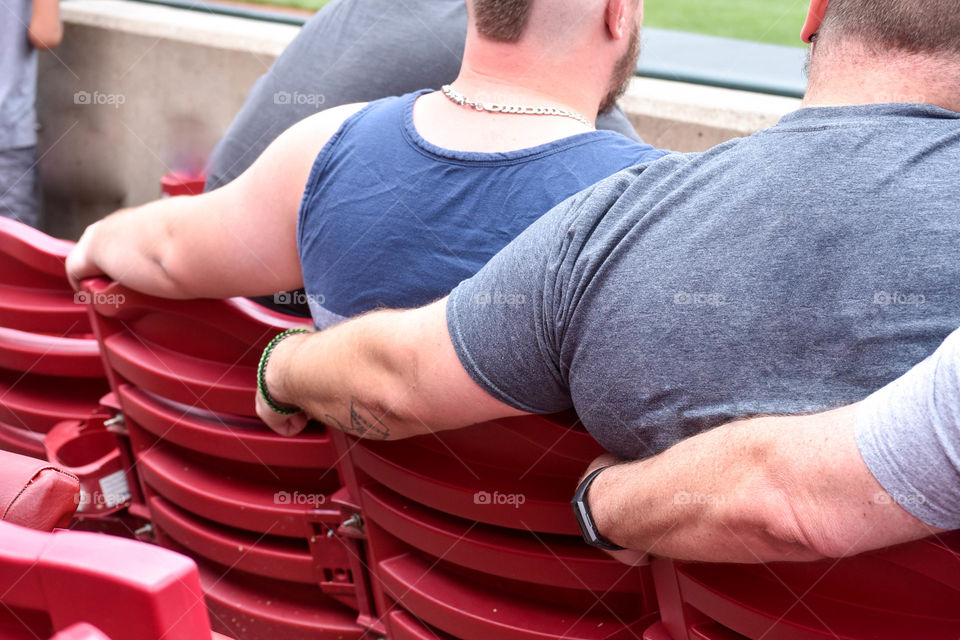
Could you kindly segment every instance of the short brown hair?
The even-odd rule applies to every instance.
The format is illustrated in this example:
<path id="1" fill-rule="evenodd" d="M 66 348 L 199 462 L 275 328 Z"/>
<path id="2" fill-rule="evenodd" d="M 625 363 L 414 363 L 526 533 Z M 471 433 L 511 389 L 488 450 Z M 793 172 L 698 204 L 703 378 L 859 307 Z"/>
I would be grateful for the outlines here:
<path id="1" fill-rule="evenodd" d="M 859 38 L 868 46 L 876 48 L 894 48 L 913 53 L 960 54 L 960 8 L 955 0 L 829 0 L 822 30 L 834 36 Z"/>
<path id="2" fill-rule="evenodd" d="M 534 0 L 473 0 L 474 16 L 478 32 L 483 36 L 496 41 L 507 42 L 515 42 L 520 39 L 526 27 Z"/>

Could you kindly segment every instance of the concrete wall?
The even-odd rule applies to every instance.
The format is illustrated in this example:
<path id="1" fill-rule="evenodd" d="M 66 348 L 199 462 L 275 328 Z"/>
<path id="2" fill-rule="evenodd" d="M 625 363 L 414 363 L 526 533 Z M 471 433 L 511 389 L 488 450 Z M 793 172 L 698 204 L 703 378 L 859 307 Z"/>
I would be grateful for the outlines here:
<path id="1" fill-rule="evenodd" d="M 66 31 L 62 47 L 41 56 L 38 105 L 41 127 L 40 150 L 47 216 L 46 231 L 59 237 L 76 238 L 86 225 L 120 207 L 140 204 L 157 197 L 159 177 L 169 169 L 199 166 L 227 128 L 252 85 L 296 34 L 295 27 L 116 0 L 69 0 L 62 5 Z M 799 106 L 796 100 L 648 79 L 635 79 L 621 103 L 640 134 L 652 144 L 681 151 L 705 149 L 732 137 L 745 135 L 776 122 L 781 115 Z"/>
<path id="2" fill-rule="evenodd" d="M 41 56 L 37 110 L 41 127 L 39 148 L 47 217 L 46 229 L 55 236 L 74 238 L 90 222 L 122 206 L 143 203 L 158 196 L 160 176 L 169 169 L 201 164 L 240 108 L 251 86 L 295 35 L 298 28 L 116 0 L 75 0 L 62 3 L 65 28 L 63 45 Z"/>

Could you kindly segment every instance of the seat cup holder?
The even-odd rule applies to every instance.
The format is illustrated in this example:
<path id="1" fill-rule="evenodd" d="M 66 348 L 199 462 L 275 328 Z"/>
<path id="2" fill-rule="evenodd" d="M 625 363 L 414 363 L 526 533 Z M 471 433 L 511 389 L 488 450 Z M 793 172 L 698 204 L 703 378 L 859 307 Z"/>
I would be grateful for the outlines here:
<path id="1" fill-rule="evenodd" d="M 57 423 L 45 437 L 44 444 L 48 461 L 74 474 L 80 479 L 81 487 L 78 499 L 77 515 L 93 515 L 100 516 L 112 514 L 129 505 L 131 494 L 123 464 L 118 439 L 103 424 L 110 416 L 94 415 L 84 421 L 71 420 Z"/>

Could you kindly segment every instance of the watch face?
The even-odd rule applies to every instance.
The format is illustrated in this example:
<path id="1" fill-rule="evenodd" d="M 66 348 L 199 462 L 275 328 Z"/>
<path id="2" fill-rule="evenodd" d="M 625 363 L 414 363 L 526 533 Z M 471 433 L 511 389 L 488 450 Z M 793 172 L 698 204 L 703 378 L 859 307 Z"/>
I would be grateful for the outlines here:
<path id="1" fill-rule="evenodd" d="M 591 530 L 591 524 L 589 515 L 586 511 L 586 506 L 582 500 L 575 499 L 572 503 L 574 514 L 578 523 L 582 536 L 588 544 L 592 544 L 595 539 Z"/>

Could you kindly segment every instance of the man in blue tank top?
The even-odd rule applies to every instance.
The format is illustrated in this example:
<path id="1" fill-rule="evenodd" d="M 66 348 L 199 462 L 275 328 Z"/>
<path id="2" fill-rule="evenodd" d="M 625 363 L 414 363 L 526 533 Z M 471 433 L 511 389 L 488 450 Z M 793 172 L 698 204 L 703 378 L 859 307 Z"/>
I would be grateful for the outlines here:
<path id="1" fill-rule="evenodd" d="M 175 298 L 267 295 L 303 287 L 318 328 L 378 307 L 415 306 L 445 295 L 556 203 L 616 172 L 664 153 L 593 125 L 599 112 L 611 105 L 631 75 L 637 53 L 642 4 L 637 0 L 474 0 L 469 3 L 470 23 L 461 72 L 443 92 L 423 91 L 366 104 L 345 105 L 308 117 L 282 134 L 239 179 L 201 196 L 163 200 L 117 213 L 89 227 L 67 263 L 73 279 L 104 274 L 147 293 Z"/>

